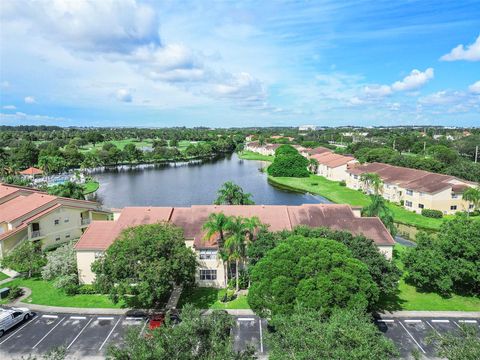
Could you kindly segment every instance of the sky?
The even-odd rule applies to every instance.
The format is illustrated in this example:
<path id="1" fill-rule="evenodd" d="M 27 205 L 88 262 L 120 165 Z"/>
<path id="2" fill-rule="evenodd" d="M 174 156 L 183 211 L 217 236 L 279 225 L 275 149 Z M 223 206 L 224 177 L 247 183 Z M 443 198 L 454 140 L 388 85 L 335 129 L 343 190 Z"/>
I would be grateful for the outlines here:
<path id="1" fill-rule="evenodd" d="M 184 126 L 235 127 L 258 126 L 297 126 L 305 123 L 323 126 L 436 125 L 459 126 L 480 126 L 480 1 L 380 1 L 345 0 L 285 1 L 217 1 L 53 0 L 47 1 L 1 0 L 0 5 L 0 125 L 121 126 L 157 127 Z"/>

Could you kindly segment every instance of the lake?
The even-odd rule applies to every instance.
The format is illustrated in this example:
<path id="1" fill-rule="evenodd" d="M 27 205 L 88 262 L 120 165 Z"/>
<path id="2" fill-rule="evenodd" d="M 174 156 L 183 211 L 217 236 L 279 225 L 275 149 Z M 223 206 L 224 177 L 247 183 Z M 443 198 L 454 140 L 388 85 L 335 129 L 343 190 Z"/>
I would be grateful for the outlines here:
<path id="1" fill-rule="evenodd" d="M 217 191 L 225 181 L 232 181 L 241 186 L 245 192 L 251 193 L 256 204 L 273 205 L 297 205 L 309 203 L 329 203 L 329 201 L 321 196 L 291 192 L 274 187 L 268 183 L 266 174 L 259 170 L 267 164 L 261 161 L 243 160 L 234 154 L 229 156 L 205 162 L 160 165 L 130 166 L 123 166 L 112 169 L 105 169 L 96 171 L 91 174 L 100 182 L 100 187 L 94 198 L 109 208 L 121 208 L 127 206 L 184 206 L 210 204 L 215 200 Z"/>

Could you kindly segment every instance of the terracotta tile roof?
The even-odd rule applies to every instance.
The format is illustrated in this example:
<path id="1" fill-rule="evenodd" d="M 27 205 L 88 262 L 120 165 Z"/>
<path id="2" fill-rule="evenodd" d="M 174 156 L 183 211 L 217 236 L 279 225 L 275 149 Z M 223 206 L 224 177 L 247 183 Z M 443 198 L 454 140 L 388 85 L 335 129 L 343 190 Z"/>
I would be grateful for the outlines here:
<path id="1" fill-rule="evenodd" d="M 135 225 L 169 220 L 172 223 L 184 229 L 185 239 L 193 239 L 195 248 L 216 248 L 218 238 L 204 239 L 204 232 L 201 228 L 211 213 L 223 213 L 228 216 L 258 217 L 262 223 L 269 225 L 269 231 L 291 230 L 296 225 L 305 225 L 314 227 L 325 226 L 337 230 L 346 230 L 356 234 L 361 234 L 371 239 L 378 245 L 394 245 L 394 240 L 378 218 L 356 218 L 349 205 L 319 204 L 313 205 L 291 206 L 260 205 L 236 206 L 195 205 L 188 208 L 184 207 L 176 208 L 125 208 L 117 221 L 104 222 L 94 221 L 83 235 L 75 247 L 79 250 L 106 250 L 124 228 Z"/>
<path id="2" fill-rule="evenodd" d="M 33 193 L 27 196 L 21 195 L 0 205 L 0 222 L 10 222 L 23 216 L 33 211 L 50 203 L 54 203 L 57 199 L 57 197 L 50 195 L 42 193 Z"/>
<path id="3" fill-rule="evenodd" d="M 33 167 L 29 167 L 29 168 L 19 172 L 20 174 L 25 175 L 39 175 L 43 174 L 43 171 L 37 168 Z"/>
<path id="4" fill-rule="evenodd" d="M 355 160 L 355 158 L 350 156 L 346 156 L 332 153 L 324 152 L 325 153 L 311 155 L 311 159 L 312 158 L 316 159 L 319 163 L 320 164 L 333 168 L 343 165 L 344 165 L 354 160 Z"/>
<path id="5" fill-rule="evenodd" d="M 324 147 L 316 147 L 316 148 L 308 150 L 308 153 L 311 155 L 327 153 L 331 153 L 333 152 L 329 149 Z"/>
<path id="6" fill-rule="evenodd" d="M 4 197 L 8 196 L 12 194 L 20 191 L 20 189 L 6 185 L 2 184 L 0 186 L 0 199 Z"/>

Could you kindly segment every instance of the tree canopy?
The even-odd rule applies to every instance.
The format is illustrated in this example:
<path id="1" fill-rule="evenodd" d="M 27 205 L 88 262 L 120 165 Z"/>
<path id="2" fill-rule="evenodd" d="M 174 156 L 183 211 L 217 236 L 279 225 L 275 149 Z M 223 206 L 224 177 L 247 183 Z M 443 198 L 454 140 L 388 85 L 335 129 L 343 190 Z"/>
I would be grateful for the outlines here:
<path id="1" fill-rule="evenodd" d="M 7 255 L 0 261 L 2 267 L 11 269 L 24 274 L 28 277 L 39 275 L 43 266 L 46 264 L 46 260 L 41 251 L 40 243 L 36 243 L 29 241 L 24 241 Z"/>
<path id="2" fill-rule="evenodd" d="M 283 145 L 276 149 L 275 158 L 272 164 L 267 169 L 269 175 L 276 177 L 309 177 L 309 172 L 308 168 L 309 166 L 309 161 L 303 156 L 293 147 L 290 145 Z"/>
<path id="3" fill-rule="evenodd" d="M 187 286 L 193 285 L 195 280 L 196 258 L 192 250 L 186 247 L 182 229 L 167 223 L 160 223 L 149 225 L 142 225 L 125 229 L 107 250 L 104 255 L 95 261 L 92 266 L 92 270 L 96 273 L 96 285 L 103 291 L 109 293 L 113 301 L 117 302 L 122 299 L 130 306 L 153 308 L 163 305 L 167 299 L 174 284 L 183 284 Z"/>
<path id="4" fill-rule="evenodd" d="M 214 204 L 219 205 L 251 205 L 255 204 L 252 199 L 252 194 L 243 192 L 245 191 L 239 186 L 231 181 L 226 181 L 222 186 L 217 193 L 217 198 L 214 202 Z"/>
<path id="5" fill-rule="evenodd" d="M 387 338 L 378 330 L 369 317 L 362 312 L 354 309 L 334 309 L 329 317 L 321 312 L 308 309 L 296 308 L 291 315 L 279 315 L 274 317 L 270 324 L 275 330 L 267 335 L 267 344 L 269 348 L 269 360 L 285 360 L 294 359 L 298 360 L 325 359 L 374 360 L 381 359 L 390 359 L 399 355 L 392 341 Z"/>
<path id="6" fill-rule="evenodd" d="M 455 293 L 480 296 L 480 219 L 469 218 L 465 216 L 458 216 L 453 219 L 445 222 L 435 238 L 431 235 L 424 233 L 417 234 L 417 246 L 408 250 L 404 257 L 404 261 L 407 272 L 407 280 L 422 289 L 434 291 L 446 296 Z"/>
<path id="7" fill-rule="evenodd" d="M 251 286 L 249 290 L 248 299 L 250 305 L 255 312 L 263 316 L 267 316 L 271 314 L 283 314 L 291 312 L 297 303 L 309 308 L 331 312 L 335 307 L 346 308 L 358 308 L 365 309 L 376 303 L 380 291 L 369 273 L 366 265 L 353 257 L 351 253 L 346 246 L 333 240 L 292 236 L 281 243 L 269 252 L 251 268 Z"/>

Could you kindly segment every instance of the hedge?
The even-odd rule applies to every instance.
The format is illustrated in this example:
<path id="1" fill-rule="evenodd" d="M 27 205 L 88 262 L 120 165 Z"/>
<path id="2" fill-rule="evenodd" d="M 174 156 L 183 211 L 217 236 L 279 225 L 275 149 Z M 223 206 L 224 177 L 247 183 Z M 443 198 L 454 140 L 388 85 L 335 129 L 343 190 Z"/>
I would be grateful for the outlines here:
<path id="1" fill-rule="evenodd" d="M 442 211 L 438 210 L 428 209 L 422 209 L 421 213 L 422 215 L 423 216 L 431 218 L 442 218 L 443 216 L 443 215 Z"/>

